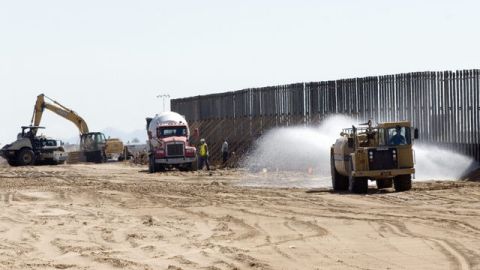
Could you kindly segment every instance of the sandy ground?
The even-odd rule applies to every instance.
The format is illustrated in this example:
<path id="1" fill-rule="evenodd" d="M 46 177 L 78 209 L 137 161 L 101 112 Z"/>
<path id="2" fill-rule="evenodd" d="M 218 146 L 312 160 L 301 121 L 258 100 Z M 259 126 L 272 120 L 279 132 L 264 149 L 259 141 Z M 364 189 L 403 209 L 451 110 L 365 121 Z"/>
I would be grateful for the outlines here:
<path id="1" fill-rule="evenodd" d="M 4 164 L 0 168 L 0 269 L 480 269 L 480 182 L 437 182 L 415 183 L 412 191 L 400 193 L 372 190 L 366 195 L 339 194 L 323 189 L 310 192 L 306 189 L 240 187 L 243 172 L 235 171 L 214 171 L 211 176 L 205 172 L 186 173 L 174 172 L 153 175 L 146 173 L 146 168 L 123 164 L 73 165 L 12 168 Z"/>

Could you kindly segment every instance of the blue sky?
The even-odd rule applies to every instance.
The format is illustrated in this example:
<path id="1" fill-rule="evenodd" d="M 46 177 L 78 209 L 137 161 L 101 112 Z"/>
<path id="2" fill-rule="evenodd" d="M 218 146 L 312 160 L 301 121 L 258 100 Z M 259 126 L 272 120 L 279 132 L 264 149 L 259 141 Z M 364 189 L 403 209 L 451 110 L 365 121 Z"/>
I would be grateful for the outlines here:
<path id="1" fill-rule="evenodd" d="M 20 126 L 29 124 L 36 95 L 42 92 L 75 110 L 86 119 L 92 131 L 114 128 L 128 132 L 144 128 L 144 118 L 162 110 L 162 101 L 156 95 L 167 93 L 174 97 L 181 97 L 270 85 L 307 81 L 313 81 L 417 71 L 479 68 L 480 56 L 479 4 L 475 1 L 255 1 L 19 1 L 0 1 L 0 90 L 1 95 L 0 116 L 0 144 L 13 141 Z M 47 111 L 41 124 L 47 126 L 46 135 L 68 139 L 78 134 L 74 125 Z"/>

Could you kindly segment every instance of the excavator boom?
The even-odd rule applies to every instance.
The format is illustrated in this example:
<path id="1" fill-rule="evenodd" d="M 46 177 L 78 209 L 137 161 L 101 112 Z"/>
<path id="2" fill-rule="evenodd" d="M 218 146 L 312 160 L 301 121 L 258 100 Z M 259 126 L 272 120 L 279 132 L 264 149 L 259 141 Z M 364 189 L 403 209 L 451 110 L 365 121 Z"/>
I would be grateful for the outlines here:
<path id="1" fill-rule="evenodd" d="M 44 109 L 47 109 L 66 119 L 75 124 L 79 131 L 81 136 L 83 134 L 89 133 L 88 126 L 84 119 L 72 110 L 49 98 L 44 95 L 45 94 L 41 94 L 37 96 L 37 100 L 35 104 L 34 111 L 31 122 L 35 126 L 39 126 L 41 121 Z M 53 104 L 45 102 L 45 98 L 52 100 Z"/>
<path id="2" fill-rule="evenodd" d="M 40 93 L 37 97 L 31 122 L 33 126 L 38 126 L 40 123 L 45 109 L 49 110 L 73 123 L 78 128 L 80 135 L 80 151 L 86 157 L 86 161 L 99 162 L 103 162 L 105 158 L 104 150 L 106 146 L 107 141 L 104 134 L 100 132 L 90 132 L 87 124 L 84 119 L 72 110 L 64 106 L 58 102 Z M 36 128 L 32 132 L 35 137 L 36 134 Z M 45 99 L 47 99 L 51 102 L 46 102 Z"/>

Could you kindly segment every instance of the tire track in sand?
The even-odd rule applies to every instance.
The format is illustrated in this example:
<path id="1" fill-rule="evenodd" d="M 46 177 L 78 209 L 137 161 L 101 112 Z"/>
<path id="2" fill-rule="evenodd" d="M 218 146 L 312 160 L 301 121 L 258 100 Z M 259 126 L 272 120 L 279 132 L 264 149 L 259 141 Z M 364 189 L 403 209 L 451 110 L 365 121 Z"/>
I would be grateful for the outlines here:
<path id="1" fill-rule="evenodd" d="M 466 255 L 462 253 L 459 249 L 456 248 L 446 240 L 437 238 L 427 238 L 427 237 L 412 233 L 413 232 L 409 231 L 403 223 L 401 225 L 397 223 L 389 222 L 384 222 L 391 230 L 395 234 L 401 237 L 416 238 L 425 241 L 433 242 L 435 244 L 440 247 L 440 251 L 445 255 L 450 262 L 456 265 L 456 269 L 463 270 L 471 270 L 470 263 Z"/>
<path id="2" fill-rule="evenodd" d="M 466 257 L 457 249 L 453 247 L 453 245 L 448 242 L 449 241 L 438 239 L 430 239 L 430 241 L 434 242 L 442 248 L 447 256 L 448 257 L 452 257 L 452 260 L 456 261 L 457 267 L 457 269 L 462 270 L 469 270 L 471 269 L 470 264 Z"/>

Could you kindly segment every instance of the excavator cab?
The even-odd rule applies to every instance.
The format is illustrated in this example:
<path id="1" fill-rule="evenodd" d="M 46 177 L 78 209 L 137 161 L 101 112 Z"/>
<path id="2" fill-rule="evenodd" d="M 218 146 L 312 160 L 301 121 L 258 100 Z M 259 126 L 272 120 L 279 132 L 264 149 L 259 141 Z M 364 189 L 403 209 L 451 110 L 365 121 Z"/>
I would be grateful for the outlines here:
<path id="1" fill-rule="evenodd" d="M 80 141 L 80 148 L 85 154 L 87 162 L 93 162 L 100 163 L 105 160 L 105 151 L 106 139 L 104 134 L 100 132 L 90 132 L 88 133 L 81 134 Z"/>
<path id="2" fill-rule="evenodd" d="M 82 149 L 87 150 L 98 150 L 105 146 L 106 140 L 105 136 L 103 133 L 99 132 L 89 132 L 91 133 L 86 133 L 81 135 L 81 145 Z"/>

